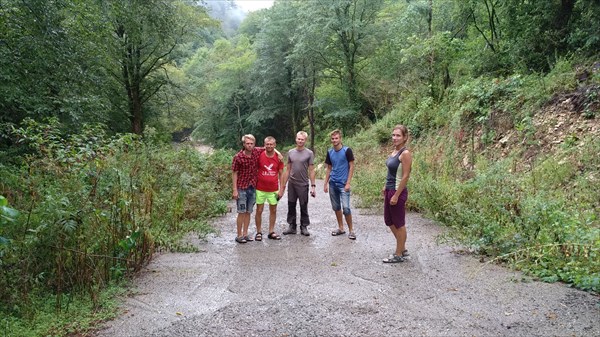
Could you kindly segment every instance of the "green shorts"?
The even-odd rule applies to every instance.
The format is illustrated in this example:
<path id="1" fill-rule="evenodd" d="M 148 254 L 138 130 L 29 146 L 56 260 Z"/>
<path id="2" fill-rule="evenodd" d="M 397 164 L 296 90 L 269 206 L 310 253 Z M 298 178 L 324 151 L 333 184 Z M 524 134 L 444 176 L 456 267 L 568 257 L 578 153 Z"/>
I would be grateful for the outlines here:
<path id="1" fill-rule="evenodd" d="M 278 201 L 278 191 L 272 192 L 266 192 L 258 190 L 256 190 L 256 204 L 261 204 L 261 205 L 265 203 L 265 201 L 269 203 L 269 205 L 277 205 Z"/>

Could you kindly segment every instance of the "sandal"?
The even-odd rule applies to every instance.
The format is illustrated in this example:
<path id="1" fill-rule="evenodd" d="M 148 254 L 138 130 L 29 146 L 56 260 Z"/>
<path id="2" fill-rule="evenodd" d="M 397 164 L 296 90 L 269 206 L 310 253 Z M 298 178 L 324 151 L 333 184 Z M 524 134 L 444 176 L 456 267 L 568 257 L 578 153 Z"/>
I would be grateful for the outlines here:
<path id="1" fill-rule="evenodd" d="M 254 239 L 253 239 L 247 235 L 243 237 L 245 238 L 244 239 L 248 242 L 254 241 Z"/>
<path id="2" fill-rule="evenodd" d="M 257 232 L 255 236 L 255 241 L 262 241 L 262 232 Z"/>
<path id="3" fill-rule="evenodd" d="M 404 262 L 407 260 L 402 256 L 394 255 L 388 258 L 383 259 L 383 262 L 386 263 L 397 263 Z"/>
<path id="4" fill-rule="evenodd" d="M 235 240 L 237 243 L 246 243 L 247 241 L 243 236 L 241 237 L 236 237 Z"/>
<path id="5" fill-rule="evenodd" d="M 392 256 L 394 257 L 388 258 L 383 259 L 383 263 L 397 263 L 404 262 L 407 260 L 404 258 L 396 255 Z"/>
<path id="6" fill-rule="evenodd" d="M 276 232 L 272 232 L 268 234 L 268 238 L 270 239 L 277 240 L 281 240 L 281 237 L 278 235 L 274 233 Z"/>
<path id="7" fill-rule="evenodd" d="M 331 235 L 333 236 L 337 236 L 342 235 L 346 233 L 344 230 L 340 230 L 339 228 L 337 229 L 333 231 L 332 231 Z"/>
<path id="8" fill-rule="evenodd" d="M 348 236 L 348 238 L 352 240 L 356 240 L 356 234 L 354 232 L 350 232 Z"/>
<path id="9" fill-rule="evenodd" d="M 407 259 L 408 259 L 410 255 L 407 249 L 405 249 L 402 254 L 402 257 L 406 258 Z M 397 255 L 395 253 L 390 255 L 389 255 L 388 259 L 392 259 L 392 258 Z"/>

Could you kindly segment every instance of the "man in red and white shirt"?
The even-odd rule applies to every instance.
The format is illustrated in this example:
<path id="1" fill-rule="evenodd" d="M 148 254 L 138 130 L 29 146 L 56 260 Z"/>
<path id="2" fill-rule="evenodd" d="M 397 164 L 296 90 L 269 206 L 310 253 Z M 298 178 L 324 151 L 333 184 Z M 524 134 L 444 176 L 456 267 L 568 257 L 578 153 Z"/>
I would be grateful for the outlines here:
<path id="1" fill-rule="evenodd" d="M 265 151 L 259 155 L 258 164 L 258 172 L 256 194 L 256 202 L 257 206 L 255 219 L 257 230 L 255 239 L 258 241 L 262 240 L 262 213 L 265 201 L 269 203 L 269 224 L 268 239 L 279 240 L 282 238 L 274 232 L 276 217 L 276 213 L 278 201 L 281 197 L 283 192 L 280 188 L 283 184 L 282 179 L 284 166 L 283 162 L 276 152 L 276 141 L 274 137 L 269 136 L 264 139 L 264 145 Z"/>

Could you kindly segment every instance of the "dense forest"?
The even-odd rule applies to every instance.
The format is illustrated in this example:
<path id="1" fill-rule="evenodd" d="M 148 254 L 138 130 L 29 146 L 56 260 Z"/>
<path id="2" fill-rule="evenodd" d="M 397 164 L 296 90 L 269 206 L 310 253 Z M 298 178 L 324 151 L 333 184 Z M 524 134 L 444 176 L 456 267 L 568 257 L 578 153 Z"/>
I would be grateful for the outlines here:
<path id="1" fill-rule="evenodd" d="M 346 142 L 355 148 L 358 165 L 355 190 L 362 206 L 378 205 L 382 174 L 379 162 L 387 146 L 392 125 L 403 123 L 410 129 L 415 157 L 410 206 L 452 229 L 446 237 L 491 260 L 508 264 L 545 281 L 562 281 L 587 291 L 600 291 L 600 137 L 600 0 L 327 0 L 313 1 L 275 0 L 271 8 L 244 14 L 233 1 L 151 0 L 0 0 L 0 315 L 0 333 L 7 335 L 63 335 L 85 330 L 114 313 L 112 300 L 124 281 L 142 267 L 157 250 L 194 250 L 179 241 L 189 231 L 203 235 L 211 230 L 208 219 L 225 211 L 228 197 L 230 152 L 239 146 L 240 135 L 251 133 L 259 140 L 271 134 L 284 146 L 291 145 L 296 131 L 306 130 L 321 162 L 331 129 L 342 128 Z M 214 147 L 213 154 L 200 154 L 189 146 L 172 147 L 172 141 L 186 138 Z"/>

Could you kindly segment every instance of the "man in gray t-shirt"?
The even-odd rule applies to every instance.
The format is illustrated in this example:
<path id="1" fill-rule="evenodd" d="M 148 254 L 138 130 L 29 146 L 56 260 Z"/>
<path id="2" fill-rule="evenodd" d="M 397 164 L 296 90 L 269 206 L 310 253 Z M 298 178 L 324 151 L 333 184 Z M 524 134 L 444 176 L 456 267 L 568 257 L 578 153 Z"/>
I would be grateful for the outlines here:
<path id="1" fill-rule="evenodd" d="M 287 221 L 290 227 L 282 233 L 286 235 L 297 233 L 297 221 L 296 204 L 299 200 L 300 208 L 300 222 L 301 234 L 307 236 L 311 235 L 306 228 L 310 223 L 307 205 L 308 205 L 309 181 L 310 179 L 310 195 L 316 197 L 316 190 L 314 164 L 314 153 L 309 149 L 305 147 L 306 140 L 308 135 L 303 131 L 299 131 L 296 136 L 296 147 L 288 152 L 288 159 L 286 169 L 283 178 L 283 189 L 287 183 L 288 193 L 288 208 Z"/>

